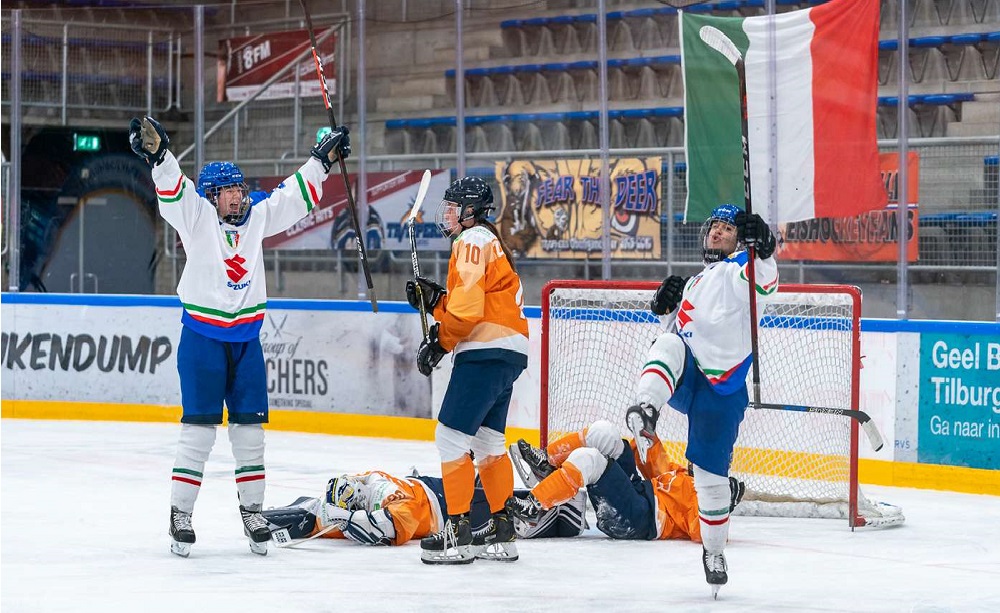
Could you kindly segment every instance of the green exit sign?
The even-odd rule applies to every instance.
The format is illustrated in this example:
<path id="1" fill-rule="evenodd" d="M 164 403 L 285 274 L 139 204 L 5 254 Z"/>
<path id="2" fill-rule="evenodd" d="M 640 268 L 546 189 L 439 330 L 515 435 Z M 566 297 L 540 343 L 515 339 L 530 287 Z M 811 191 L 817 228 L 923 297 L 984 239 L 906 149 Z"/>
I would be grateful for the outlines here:
<path id="1" fill-rule="evenodd" d="M 74 133 L 74 143 L 73 147 L 74 151 L 91 152 L 99 151 L 101 147 L 101 139 L 99 135 L 83 134 Z"/>
<path id="2" fill-rule="evenodd" d="M 328 125 L 327 127 L 323 127 L 317 130 L 316 137 L 316 143 L 320 142 L 326 135 L 332 132 L 332 130 Z"/>

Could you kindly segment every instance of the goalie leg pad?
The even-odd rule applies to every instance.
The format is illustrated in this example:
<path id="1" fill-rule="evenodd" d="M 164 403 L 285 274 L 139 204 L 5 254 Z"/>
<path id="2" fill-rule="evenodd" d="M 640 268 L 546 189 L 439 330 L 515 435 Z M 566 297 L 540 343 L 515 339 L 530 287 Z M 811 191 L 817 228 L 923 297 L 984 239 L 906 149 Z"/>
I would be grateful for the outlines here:
<path id="1" fill-rule="evenodd" d="M 288 537 L 292 539 L 300 539 L 309 537 L 314 531 L 316 527 L 318 511 L 321 501 L 315 498 L 301 497 L 288 506 L 262 510 L 261 514 L 268 523 L 272 532 L 282 529 L 288 530 Z"/>
<path id="2" fill-rule="evenodd" d="M 362 510 L 352 512 L 344 529 L 344 535 L 349 539 L 355 542 L 368 545 L 391 545 L 396 535 L 394 524 L 391 516 L 387 510 L 382 509 L 372 513 Z"/>
<path id="3" fill-rule="evenodd" d="M 624 448 L 624 444 L 617 427 L 605 420 L 598 420 L 591 425 L 586 431 L 585 438 L 585 443 L 587 447 L 595 448 L 602 454 L 612 460 L 616 459 L 621 455 Z"/>

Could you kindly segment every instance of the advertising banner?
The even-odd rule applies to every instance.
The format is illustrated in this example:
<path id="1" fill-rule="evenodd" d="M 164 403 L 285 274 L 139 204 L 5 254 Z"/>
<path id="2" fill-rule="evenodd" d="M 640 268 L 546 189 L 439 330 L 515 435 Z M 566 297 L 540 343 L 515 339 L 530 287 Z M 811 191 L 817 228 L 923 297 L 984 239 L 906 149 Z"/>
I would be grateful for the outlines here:
<path id="1" fill-rule="evenodd" d="M 920 368 L 918 446 L 918 460 L 922 463 L 934 463 L 985 469 L 1000 469 L 1000 340 L 995 335 L 977 334 L 951 334 L 922 332 L 920 344 Z"/>
<path id="2" fill-rule="evenodd" d="M 4 304 L 2 308 L 2 388 L 4 399 L 71 401 L 179 406 L 181 401 L 176 361 L 181 309 L 176 299 L 156 298 L 133 300 L 133 304 L 123 306 Z M 417 417 L 431 417 L 431 382 L 416 371 L 413 361 L 422 335 L 418 320 L 410 313 L 386 311 L 373 318 L 369 313 L 323 309 L 311 310 L 287 301 L 292 308 L 268 308 L 260 334 L 266 365 L 269 404 L 272 409 Z M 156 302 L 171 306 L 147 306 Z"/>
<path id="3" fill-rule="evenodd" d="M 600 159 L 520 160 L 496 163 L 496 177 L 500 186 L 498 224 L 507 244 L 519 257 L 580 259 L 600 257 L 603 249 L 603 215 L 600 192 Z M 661 157 L 621 158 L 610 160 L 612 218 L 610 224 L 612 257 L 619 259 L 659 259 L 661 250 L 660 231 L 660 179 Z"/>
<path id="4" fill-rule="evenodd" d="M 777 251 L 780 259 L 799 259 L 817 261 L 853 262 L 894 261 L 898 260 L 897 217 L 899 194 L 899 166 L 897 153 L 884 153 L 879 156 L 883 182 L 888 195 L 888 205 L 885 209 L 870 211 L 852 217 L 834 218 L 819 218 L 779 225 L 782 240 Z M 908 262 L 917 261 L 918 249 L 919 157 L 917 152 L 908 152 L 908 161 L 907 254 Z"/>
<path id="5" fill-rule="evenodd" d="M 217 101 L 243 101 L 258 92 L 261 86 L 301 54 L 311 48 L 308 30 L 303 30 L 276 32 L 220 40 L 217 69 L 218 75 Z M 313 57 L 310 55 L 295 68 L 282 77 L 261 94 L 257 99 L 295 98 L 296 71 L 298 75 L 299 95 L 322 97 L 321 88 Z M 335 33 L 322 38 L 327 29 L 316 32 L 319 52 L 323 62 L 324 73 L 331 96 L 336 90 L 336 80 L 334 54 L 337 38 Z"/>
<path id="6" fill-rule="evenodd" d="M 408 229 L 403 224 L 413 205 L 423 171 L 405 171 L 368 173 L 368 198 L 369 212 L 366 227 L 366 246 L 373 250 L 410 251 Z M 320 249 L 337 249 L 355 251 L 355 234 L 350 215 L 343 179 L 333 172 L 323 184 L 323 197 L 312 213 L 284 232 L 266 239 L 264 243 L 265 248 L 287 250 Z M 440 232 L 435 222 L 435 213 L 450 182 L 450 170 L 432 170 L 431 184 L 414 227 L 419 251 L 449 251 L 451 244 Z M 286 177 L 263 177 L 257 179 L 252 188 L 267 191 L 273 190 Z M 349 177 L 352 188 L 356 190 L 357 182 L 355 173 Z"/>

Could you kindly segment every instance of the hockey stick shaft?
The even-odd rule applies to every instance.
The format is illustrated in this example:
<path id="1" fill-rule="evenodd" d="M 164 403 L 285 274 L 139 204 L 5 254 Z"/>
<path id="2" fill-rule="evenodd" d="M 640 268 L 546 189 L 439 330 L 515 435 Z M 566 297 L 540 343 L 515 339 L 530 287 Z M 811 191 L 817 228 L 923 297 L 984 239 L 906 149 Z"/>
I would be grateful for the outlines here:
<path id="1" fill-rule="evenodd" d="M 373 312 L 378 313 L 378 305 L 365 246 L 365 235 L 362 230 L 358 215 L 357 207 L 349 180 L 346 164 L 343 157 L 338 156 L 340 171 L 344 180 L 349 211 L 355 232 L 356 246 L 363 271 Z M 331 102 L 327 83 L 321 57 L 311 19 L 305 0 L 300 0 L 300 4 L 304 14 L 311 45 L 313 55 L 324 103 L 327 110 L 331 129 L 336 130 L 337 124 Z"/>
<path id="2" fill-rule="evenodd" d="M 738 76 L 741 129 L 741 148 L 742 146 L 745 211 L 748 217 L 753 214 L 751 194 L 750 160 L 748 134 L 748 120 L 745 63 L 741 53 L 732 41 L 720 30 L 712 26 L 703 26 L 699 31 L 699 36 L 707 45 L 724 56 L 729 62 L 733 64 Z M 760 404 L 759 344 L 758 340 L 755 262 L 756 252 L 754 246 L 748 246 L 748 262 L 747 267 L 749 300 L 753 399 L 755 404 Z"/>
<path id="3" fill-rule="evenodd" d="M 414 285 L 418 300 L 418 307 L 423 338 L 429 340 L 429 330 L 426 309 L 424 304 L 422 287 L 418 281 L 420 271 L 414 226 L 430 184 L 431 178 L 431 170 L 425 170 L 412 208 L 408 220 L 408 231 L 411 253 L 411 262 L 414 279 Z"/>
<path id="4" fill-rule="evenodd" d="M 282 528 L 278 530 L 272 531 L 272 539 L 277 547 L 286 548 L 292 548 L 313 540 L 322 536 L 338 528 L 343 528 L 335 523 L 332 523 L 321 530 L 305 538 L 297 539 L 290 539 L 288 528 Z"/>
<path id="5" fill-rule="evenodd" d="M 869 440 L 872 447 L 876 452 L 885 444 L 882 437 L 874 423 L 866 412 L 858 410 L 785 404 L 755 402 L 750 403 L 750 408 L 790 411 L 845 416 L 858 421 Z"/>

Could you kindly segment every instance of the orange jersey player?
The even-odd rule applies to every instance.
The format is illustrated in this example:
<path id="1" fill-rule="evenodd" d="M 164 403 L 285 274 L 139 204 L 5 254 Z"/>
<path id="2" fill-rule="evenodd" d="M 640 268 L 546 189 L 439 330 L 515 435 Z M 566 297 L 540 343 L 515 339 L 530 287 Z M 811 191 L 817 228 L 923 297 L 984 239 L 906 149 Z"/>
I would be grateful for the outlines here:
<path id="1" fill-rule="evenodd" d="M 567 434 L 549 444 L 546 451 L 533 447 L 522 440 L 510 447 L 510 454 L 525 483 L 532 486 L 531 495 L 515 500 L 514 515 L 531 525 L 547 510 L 569 500 L 585 487 L 597 515 L 597 528 L 611 538 L 633 540 L 686 539 L 701 542 L 698 502 L 692 477 L 686 468 L 667 459 L 665 450 L 655 435 L 655 426 L 650 431 L 655 439 L 645 458 L 638 463 L 635 441 L 620 438 L 618 429 L 602 419 L 580 431 Z M 731 498 L 730 509 L 740 502 L 745 490 L 743 483 L 730 477 Z"/>
<path id="2" fill-rule="evenodd" d="M 421 277 L 407 283 L 407 299 L 412 306 L 432 313 L 436 321 L 417 353 L 417 369 L 427 377 L 446 353 L 454 354 L 452 373 L 438 417 L 435 439 L 441 458 L 443 480 L 449 515 L 441 531 L 422 540 L 422 561 L 431 564 L 471 563 L 477 558 L 516 561 L 515 533 L 505 506 L 513 491 L 513 471 L 507 454 L 504 434 L 513 384 L 527 365 L 528 325 L 522 310 L 522 287 L 510 253 L 489 217 L 494 209 L 491 187 L 477 177 L 464 177 L 448 186 L 436 218 L 444 235 L 453 239 L 446 288 Z M 468 516 L 477 470 L 493 516 L 485 533 L 474 538 Z M 491 546 L 483 549 L 481 541 Z"/>
<path id="3" fill-rule="evenodd" d="M 301 497 L 288 506 L 263 510 L 262 514 L 269 524 L 277 543 L 286 544 L 293 540 L 313 537 L 351 540 L 359 543 L 373 545 L 400 545 L 438 532 L 447 516 L 442 478 L 414 474 L 406 478 L 396 477 L 380 470 L 355 474 L 344 474 L 330 480 L 322 498 Z M 542 520 L 529 525 L 519 521 L 516 527 L 520 538 L 566 537 L 579 535 L 584 530 L 585 501 L 582 494 L 553 509 Z M 487 530 L 491 516 L 490 505 L 482 489 L 477 488 L 473 497 L 470 514 L 475 533 Z M 528 496 L 528 490 L 519 490 L 515 495 Z"/>

